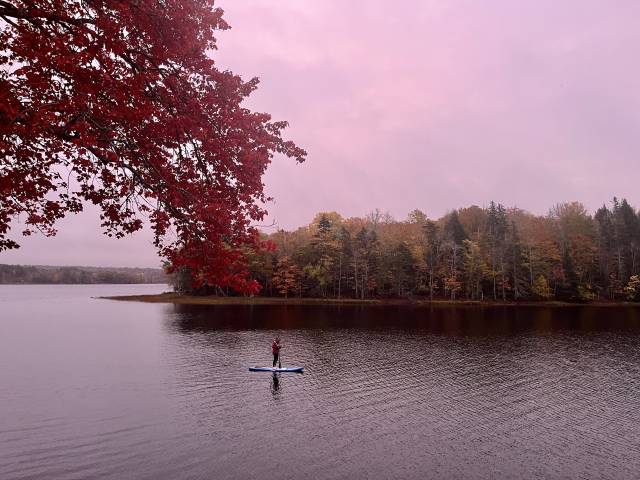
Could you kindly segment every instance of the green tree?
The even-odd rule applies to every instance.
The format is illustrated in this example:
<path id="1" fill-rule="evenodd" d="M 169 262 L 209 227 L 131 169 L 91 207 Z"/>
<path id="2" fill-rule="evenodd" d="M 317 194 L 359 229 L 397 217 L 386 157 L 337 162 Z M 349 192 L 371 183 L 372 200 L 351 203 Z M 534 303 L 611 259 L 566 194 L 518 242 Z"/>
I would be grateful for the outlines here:
<path id="1" fill-rule="evenodd" d="M 379 244 L 376 232 L 372 230 L 370 231 L 363 227 L 358 233 L 355 239 L 354 260 L 355 296 L 363 299 L 367 298 L 372 290 L 375 288 L 375 281 L 374 277 L 377 265 Z"/>
<path id="2" fill-rule="evenodd" d="M 502 295 L 504 300 L 506 296 L 505 289 L 505 269 L 504 260 L 505 242 L 507 230 L 507 223 L 506 210 L 503 205 L 491 201 L 487 213 L 486 241 L 488 245 L 489 264 L 491 272 L 493 292 L 493 299 L 497 301 L 497 289 L 499 282 L 502 286 Z M 500 276 L 501 281 L 497 282 Z"/>
<path id="3" fill-rule="evenodd" d="M 333 214 L 321 213 L 317 218 L 317 223 L 315 223 L 315 233 L 311 239 L 309 261 L 303 269 L 306 275 L 319 290 L 320 295 L 327 298 L 332 287 L 335 295 L 341 272 L 340 245 L 338 237 L 338 230 L 341 217 L 333 212 Z"/>
<path id="4" fill-rule="evenodd" d="M 596 227 L 593 219 L 582 204 L 578 202 L 557 204 L 550 212 L 549 217 L 556 229 L 556 240 L 561 254 L 563 274 L 563 282 L 556 287 L 556 295 L 569 299 L 580 299 L 592 296 L 592 286 L 593 280 L 597 275 L 598 268 L 596 238 Z"/>
<path id="5" fill-rule="evenodd" d="M 612 219 L 614 235 L 615 253 L 617 261 L 617 276 L 623 283 L 627 282 L 630 276 L 636 273 L 638 260 L 638 249 L 640 242 L 640 223 L 635 211 L 624 198 L 620 203 L 614 196 L 613 203 Z"/>
<path id="6" fill-rule="evenodd" d="M 467 291 L 471 299 L 479 299 L 483 298 L 481 284 L 488 272 L 488 269 L 485 263 L 478 243 L 467 239 L 463 241 L 464 247 L 464 269 L 467 282 Z"/>
<path id="7" fill-rule="evenodd" d="M 404 243 L 400 243 L 394 250 L 393 255 L 393 259 L 391 267 L 391 272 L 394 279 L 396 294 L 399 298 L 411 293 L 411 286 L 415 284 L 415 276 L 416 270 L 414 258 L 408 246 Z"/>
<path id="8" fill-rule="evenodd" d="M 523 253 L 523 248 L 517 228 L 514 222 L 509 224 L 505 246 L 507 253 L 508 277 L 510 277 L 510 283 L 512 287 L 513 299 L 518 300 L 526 297 L 530 295 L 530 286 L 528 280 L 528 274 Z"/>
<path id="9" fill-rule="evenodd" d="M 353 250 L 351 234 L 343 225 L 338 233 L 338 242 L 339 246 L 338 253 L 338 298 L 341 298 L 343 285 L 344 282 L 349 280 L 349 276 L 345 273 L 349 270 L 345 267 L 349 265 L 353 262 Z"/>
<path id="10" fill-rule="evenodd" d="M 439 232 L 437 224 L 433 221 L 427 220 L 424 226 L 424 232 L 425 248 L 424 253 L 428 276 L 429 292 L 430 300 L 433 301 L 434 292 L 436 284 L 436 274 L 438 267 L 438 261 L 440 254 L 440 248 L 441 242 L 439 236 Z"/>
<path id="11" fill-rule="evenodd" d="M 445 287 L 450 293 L 451 300 L 455 300 L 457 294 L 461 289 L 462 284 L 461 279 L 461 259 L 462 243 L 468 238 L 460 222 L 456 211 L 455 210 L 447 216 L 444 226 L 445 245 L 448 252 L 448 265 L 446 269 L 445 280 Z"/>
<path id="12" fill-rule="evenodd" d="M 615 255 L 616 249 L 616 242 L 612 212 L 604 204 L 595 214 L 595 220 L 597 235 L 598 263 L 598 279 L 602 288 L 606 290 L 607 296 L 612 300 L 615 296 L 615 291 L 614 284 L 618 275 Z"/>

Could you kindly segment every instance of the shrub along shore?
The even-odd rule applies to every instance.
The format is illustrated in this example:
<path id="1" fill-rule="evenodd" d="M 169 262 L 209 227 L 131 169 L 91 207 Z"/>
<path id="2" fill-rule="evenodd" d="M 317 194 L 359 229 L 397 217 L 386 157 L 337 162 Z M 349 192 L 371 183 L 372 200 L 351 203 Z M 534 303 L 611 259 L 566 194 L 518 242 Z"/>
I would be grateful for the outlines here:
<path id="1" fill-rule="evenodd" d="M 509 301 L 435 300 L 431 301 L 427 299 L 354 299 L 282 297 L 238 296 L 208 296 L 186 295 L 170 292 L 148 295 L 106 296 L 97 298 L 110 300 L 152 303 L 163 303 L 189 305 L 345 305 L 380 306 L 412 306 L 421 307 L 454 306 L 473 306 L 480 307 L 503 306 L 545 306 L 550 307 L 593 306 L 633 306 L 640 307 L 639 303 L 616 301 L 601 301 L 585 303 L 554 301 Z"/>

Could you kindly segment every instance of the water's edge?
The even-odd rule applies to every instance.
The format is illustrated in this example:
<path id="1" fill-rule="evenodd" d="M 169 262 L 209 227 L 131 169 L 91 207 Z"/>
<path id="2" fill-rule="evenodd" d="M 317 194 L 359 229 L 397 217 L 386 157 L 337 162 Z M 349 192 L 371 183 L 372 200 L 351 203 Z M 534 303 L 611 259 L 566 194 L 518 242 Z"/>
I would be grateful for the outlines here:
<path id="1" fill-rule="evenodd" d="M 640 308 L 640 303 L 634 302 L 610 301 L 604 301 L 585 303 L 577 303 L 557 301 L 524 302 L 506 301 L 439 300 L 407 299 L 364 299 L 307 298 L 293 297 L 289 298 L 275 297 L 240 297 L 198 296 L 181 295 L 173 292 L 165 292 L 160 294 L 142 295 L 120 295 L 96 297 L 101 299 L 150 303 L 167 303 L 189 305 L 340 305 L 393 306 L 432 307 L 581 307 L 621 307 Z"/>

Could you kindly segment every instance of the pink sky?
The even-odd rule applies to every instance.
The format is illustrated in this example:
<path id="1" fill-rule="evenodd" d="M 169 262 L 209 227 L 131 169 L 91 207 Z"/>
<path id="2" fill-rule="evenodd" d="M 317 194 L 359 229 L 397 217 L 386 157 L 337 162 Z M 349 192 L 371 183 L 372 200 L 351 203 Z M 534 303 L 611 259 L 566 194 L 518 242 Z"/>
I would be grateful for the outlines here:
<path id="1" fill-rule="evenodd" d="M 246 77 L 260 76 L 262 83 L 249 105 L 292 123 L 286 135 L 308 150 L 309 160 L 301 166 L 285 159 L 276 158 L 265 179 L 269 194 L 277 200 L 268 207 L 278 227 L 290 229 L 308 223 L 317 211 L 336 210 L 346 216 L 361 216 L 378 207 L 401 219 L 416 207 L 437 218 L 448 210 L 473 204 L 486 205 L 491 199 L 542 214 L 556 202 L 581 200 L 591 211 L 617 194 L 639 207 L 637 157 L 640 150 L 640 27 L 639 1 L 542 0 L 518 3 L 511 0 L 406 0 L 397 2 L 328 0 L 220 0 L 232 29 L 219 35 L 218 64 Z M 0 253 L 0 263 L 156 266 L 158 262 L 146 232 L 120 242 L 101 236 L 95 210 L 62 221 L 57 239 L 26 238 L 20 251 Z"/>

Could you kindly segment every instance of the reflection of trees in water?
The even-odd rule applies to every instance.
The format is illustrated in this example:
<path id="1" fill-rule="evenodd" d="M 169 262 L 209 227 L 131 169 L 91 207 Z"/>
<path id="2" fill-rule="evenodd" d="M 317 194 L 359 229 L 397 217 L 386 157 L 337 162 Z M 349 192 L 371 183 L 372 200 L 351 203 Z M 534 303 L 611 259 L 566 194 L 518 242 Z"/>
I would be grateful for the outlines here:
<path id="1" fill-rule="evenodd" d="M 509 336 L 532 332 L 549 333 L 560 331 L 602 331 L 631 330 L 640 331 L 640 307 L 610 307 L 580 306 L 555 308 L 546 306 L 496 306 L 432 305 L 410 306 L 388 305 L 369 306 L 357 305 L 175 305 L 168 308 L 168 327 L 182 333 L 199 332 L 203 333 L 215 330 L 309 330 L 326 331 L 340 329 L 408 330 L 412 332 L 450 336 L 481 337 L 487 335 Z"/>

